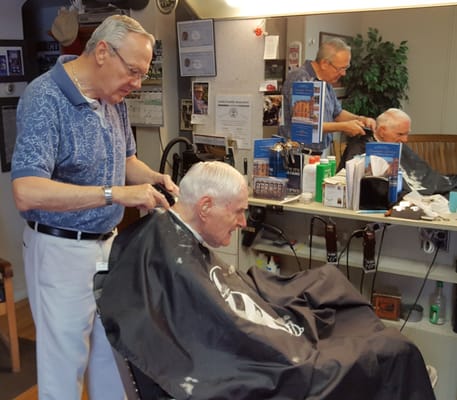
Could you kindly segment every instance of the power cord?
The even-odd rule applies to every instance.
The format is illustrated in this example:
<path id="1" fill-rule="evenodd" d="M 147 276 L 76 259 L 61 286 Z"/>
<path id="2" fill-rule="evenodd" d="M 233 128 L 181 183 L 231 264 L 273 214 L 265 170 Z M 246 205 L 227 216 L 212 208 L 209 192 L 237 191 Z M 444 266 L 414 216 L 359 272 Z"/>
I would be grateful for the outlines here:
<path id="1" fill-rule="evenodd" d="M 371 300 L 374 292 L 374 288 L 377 275 L 380 257 L 382 248 L 383 248 L 383 244 L 386 228 L 387 230 L 387 224 L 384 224 L 382 229 L 380 241 L 378 249 L 377 256 L 374 273 L 373 276 L 371 288 L 369 295 L 370 302 Z M 362 294 L 363 286 L 364 272 L 362 273 L 361 284 L 361 288 L 360 290 Z"/>
<path id="2" fill-rule="evenodd" d="M 425 276 L 424 276 L 422 284 L 415 300 L 412 306 L 409 308 L 408 313 L 400 329 L 400 333 L 402 331 L 409 319 L 412 311 L 416 306 L 418 302 L 424 288 L 429 275 L 433 266 L 434 266 L 437 256 L 439 252 L 440 248 L 439 246 L 436 246 L 435 252 L 432 260 L 429 266 Z"/>
<path id="3" fill-rule="evenodd" d="M 299 271 L 303 271 L 303 268 L 300 262 L 300 260 L 298 256 L 294 247 L 294 246 L 291 241 L 289 241 L 284 235 L 284 240 L 287 241 L 289 246 L 293 253 L 296 260 Z"/>
<path id="4" fill-rule="evenodd" d="M 350 246 L 352 239 L 356 237 L 359 238 L 363 237 L 364 231 L 365 230 L 360 229 L 352 232 L 345 246 L 342 250 L 338 258 L 337 265 L 338 268 L 340 265 L 340 260 L 344 253 L 346 253 L 346 275 L 349 281 L 350 278 L 349 269 L 349 252 Z"/>
<path id="5" fill-rule="evenodd" d="M 303 271 L 300 261 L 293 244 L 291 240 L 286 236 L 283 230 L 272 225 L 266 223 L 262 223 L 261 227 L 265 230 L 277 235 L 287 243 L 289 247 L 292 251 L 296 260 L 299 270 L 299 271 Z"/>
<path id="6" fill-rule="evenodd" d="M 327 223 L 327 221 L 323 218 L 319 216 L 314 216 L 311 218 L 310 225 L 309 244 L 309 261 L 308 268 L 311 269 L 312 253 L 312 245 L 313 235 L 314 225 L 314 221 L 317 220 L 321 222 L 326 225 Z"/>

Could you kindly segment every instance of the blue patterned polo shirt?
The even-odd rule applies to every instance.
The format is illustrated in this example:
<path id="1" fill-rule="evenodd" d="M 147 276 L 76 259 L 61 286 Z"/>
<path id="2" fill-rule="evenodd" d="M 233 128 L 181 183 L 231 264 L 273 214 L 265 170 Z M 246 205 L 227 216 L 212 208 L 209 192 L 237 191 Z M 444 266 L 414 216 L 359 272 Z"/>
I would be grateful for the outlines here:
<path id="1" fill-rule="evenodd" d="M 26 88 L 18 103 L 17 114 L 17 137 L 12 160 L 11 180 L 29 176 L 48 178 L 57 181 L 76 185 L 99 186 L 109 185 L 116 186 L 125 185 L 126 159 L 136 153 L 135 143 L 129 121 L 125 102 L 113 105 L 103 102 L 89 102 L 81 94 L 63 68 L 63 63 L 72 60 L 75 56 L 61 56 L 51 70 L 33 80 Z M 122 219 L 124 208 L 119 204 L 84 210 L 64 212 L 51 212 L 37 209 L 21 212 L 22 218 L 56 227 L 83 231 L 100 233 L 112 230 Z"/>

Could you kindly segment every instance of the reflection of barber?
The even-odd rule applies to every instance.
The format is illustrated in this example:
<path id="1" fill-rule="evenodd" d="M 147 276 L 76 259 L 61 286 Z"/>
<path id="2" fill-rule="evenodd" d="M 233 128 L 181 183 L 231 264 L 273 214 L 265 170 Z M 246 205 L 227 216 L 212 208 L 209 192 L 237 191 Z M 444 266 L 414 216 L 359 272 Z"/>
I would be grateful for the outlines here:
<path id="1" fill-rule="evenodd" d="M 322 151 L 329 151 L 330 145 L 333 140 L 333 132 L 342 132 L 349 137 L 363 135 L 365 134 L 363 128 L 368 127 L 374 130 L 375 126 L 375 122 L 372 118 L 356 115 L 348 111 L 343 109 L 340 101 L 337 97 L 333 87 L 342 77 L 346 75 L 346 71 L 350 67 L 351 55 L 351 49 L 345 42 L 338 38 L 334 38 L 320 45 L 318 52 L 314 61 L 308 60 L 299 68 L 292 71 L 288 74 L 283 86 L 282 91 L 284 98 L 283 106 L 284 116 L 284 126 L 280 127 L 280 134 L 286 137 L 290 137 L 290 131 L 293 111 L 292 92 L 293 83 L 297 81 L 314 81 L 318 80 L 325 81 L 326 84 L 323 131 L 323 139 L 321 143 L 315 143 L 307 146 L 315 150 Z"/>
<path id="2" fill-rule="evenodd" d="M 193 110 L 194 114 L 207 114 L 208 107 L 207 102 L 204 98 L 204 89 L 203 85 L 195 85 L 194 90 L 193 106 Z"/>

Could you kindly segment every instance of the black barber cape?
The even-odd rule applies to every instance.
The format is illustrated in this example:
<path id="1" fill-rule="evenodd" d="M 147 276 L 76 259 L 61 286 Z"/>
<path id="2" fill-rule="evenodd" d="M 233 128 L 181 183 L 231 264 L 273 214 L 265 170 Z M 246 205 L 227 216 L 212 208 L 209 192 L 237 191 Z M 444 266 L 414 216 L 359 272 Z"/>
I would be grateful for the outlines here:
<path id="1" fill-rule="evenodd" d="M 443 175 L 431 168 L 428 163 L 419 157 L 407 144 L 403 144 L 402 149 L 400 163 L 403 173 L 404 189 L 405 193 L 415 190 L 424 195 L 440 194 L 444 196 L 448 197 L 450 191 L 457 189 L 457 176 L 453 175 L 451 176 Z"/>
<path id="2" fill-rule="evenodd" d="M 344 400 L 420 400 L 435 399 L 421 354 L 415 346 L 395 329 L 385 328 L 366 301 L 334 265 L 328 265 L 284 278 L 253 268 L 245 274 L 217 259 L 172 212 L 156 210 L 120 233 L 115 240 L 109 260 L 109 273 L 105 279 L 102 295 L 96 302 L 110 342 L 114 348 L 176 399 L 215 400 L 287 400 L 313 399 Z"/>

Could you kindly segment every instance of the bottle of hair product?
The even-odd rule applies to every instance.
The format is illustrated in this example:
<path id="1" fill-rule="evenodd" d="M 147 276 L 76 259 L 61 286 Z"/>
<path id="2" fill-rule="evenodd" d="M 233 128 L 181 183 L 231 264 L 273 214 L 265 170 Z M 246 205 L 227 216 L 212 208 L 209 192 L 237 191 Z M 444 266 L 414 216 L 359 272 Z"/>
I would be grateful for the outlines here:
<path id="1" fill-rule="evenodd" d="M 334 155 L 330 155 L 327 157 L 330 167 L 330 176 L 334 176 L 336 173 L 336 156 Z"/>
<path id="2" fill-rule="evenodd" d="M 445 323 L 445 318 L 446 312 L 445 314 L 446 299 L 443 293 L 443 281 L 436 281 L 436 289 L 434 293 L 431 298 L 429 319 L 432 324 L 441 325 Z"/>
<path id="3" fill-rule="evenodd" d="M 315 197 L 315 201 L 318 202 L 322 202 L 323 198 L 322 196 L 323 194 L 323 185 L 325 178 L 330 177 L 330 166 L 329 164 L 328 159 L 321 159 L 319 163 L 316 167 L 316 180 Z"/>
<path id="4" fill-rule="evenodd" d="M 315 194 L 316 182 L 316 167 L 320 159 L 320 156 L 309 156 L 308 163 L 304 166 L 303 170 L 302 187 L 302 193 L 311 193 L 313 198 Z"/>

